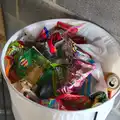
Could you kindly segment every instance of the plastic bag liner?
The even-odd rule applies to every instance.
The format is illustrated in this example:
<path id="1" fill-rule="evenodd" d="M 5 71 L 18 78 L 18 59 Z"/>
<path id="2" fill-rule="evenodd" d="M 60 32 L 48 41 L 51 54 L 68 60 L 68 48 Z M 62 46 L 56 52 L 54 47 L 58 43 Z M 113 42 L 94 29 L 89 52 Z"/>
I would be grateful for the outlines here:
<path id="1" fill-rule="evenodd" d="M 119 92 L 111 99 L 97 107 L 79 111 L 61 111 L 48 108 L 37 104 L 31 101 L 26 98 L 14 88 L 13 87 L 9 81 L 5 73 L 5 68 L 4 57 L 6 53 L 8 47 L 11 42 L 15 41 L 22 32 L 24 30 L 20 30 L 12 36 L 6 44 L 2 52 L 1 59 L 1 65 L 2 73 L 7 83 L 11 98 L 12 104 L 12 109 L 16 120 L 36 120 L 40 119 L 45 120 L 80 120 L 78 119 L 87 120 L 93 120 L 95 117 L 95 113 L 98 112 L 96 120 L 104 120 L 112 108 L 116 97 L 119 93 Z M 120 63 L 120 47 L 116 40 L 107 32 L 101 28 L 89 22 L 79 20 L 69 19 L 56 19 L 54 20 L 49 20 L 36 23 L 29 26 L 25 28 L 28 32 L 32 33 L 32 37 L 36 37 L 37 33 L 42 29 L 44 25 L 49 29 L 50 29 L 56 25 L 57 21 L 61 21 L 75 26 L 79 26 L 80 24 L 84 24 L 84 25 L 80 27 L 78 33 L 76 34 L 83 36 L 87 39 L 89 40 L 90 44 L 86 44 L 80 45 L 78 46 L 83 49 L 92 55 L 96 61 L 100 62 L 101 66 L 97 63 L 97 66 L 102 67 L 103 71 L 106 72 L 112 72 L 116 74 L 116 75 L 120 77 L 119 69 Z M 96 79 L 100 77 L 98 73 L 93 73 L 93 74 L 96 78 Z M 106 87 L 103 82 L 100 82 L 101 87 Z M 98 80 L 103 79 L 102 77 Z"/>

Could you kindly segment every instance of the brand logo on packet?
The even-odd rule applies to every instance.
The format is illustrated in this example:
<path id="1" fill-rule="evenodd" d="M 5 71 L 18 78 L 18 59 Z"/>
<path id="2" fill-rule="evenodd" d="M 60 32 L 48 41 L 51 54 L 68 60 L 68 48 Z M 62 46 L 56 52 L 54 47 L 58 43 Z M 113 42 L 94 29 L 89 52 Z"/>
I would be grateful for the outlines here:
<path id="1" fill-rule="evenodd" d="M 27 59 L 24 58 L 20 61 L 20 65 L 26 67 L 28 66 L 28 62 Z"/>

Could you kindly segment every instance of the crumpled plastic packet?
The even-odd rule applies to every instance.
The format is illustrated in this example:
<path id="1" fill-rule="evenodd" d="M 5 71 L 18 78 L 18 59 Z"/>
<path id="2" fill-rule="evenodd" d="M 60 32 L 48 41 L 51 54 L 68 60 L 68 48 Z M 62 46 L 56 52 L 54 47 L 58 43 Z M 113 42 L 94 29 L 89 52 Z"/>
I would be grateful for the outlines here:
<path id="1" fill-rule="evenodd" d="M 23 55 L 22 56 L 18 56 L 18 59 L 15 61 L 19 60 L 18 61 L 16 68 L 17 74 L 22 78 L 26 76 L 27 75 L 27 71 L 29 71 L 31 67 L 33 68 L 37 65 L 41 67 L 42 67 L 43 70 L 49 67 L 50 63 L 50 61 L 49 61 L 41 54 L 37 51 L 35 47 L 33 47 L 30 49 L 25 51 Z"/>
<path id="2" fill-rule="evenodd" d="M 62 110 L 78 110 L 85 109 L 91 107 L 92 104 L 90 99 L 88 98 L 90 97 L 78 95 L 68 94 L 63 94 L 59 96 L 56 98 L 56 99 L 58 103 L 59 103 L 61 107 L 59 108 Z"/>
<path id="3" fill-rule="evenodd" d="M 92 102 L 93 100 L 92 107 L 93 107 L 97 106 L 103 103 L 108 100 L 108 98 L 105 92 L 99 91 L 97 92 L 96 92 L 90 95 L 90 98 Z M 98 105 L 98 103 L 99 103 L 99 104 Z"/>
<path id="4" fill-rule="evenodd" d="M 35 91 L 38 97 L 41 98 L 48 99 L 46 98 L 57 96 L 57 88 L 62 87 L 65 82 L 66 71 L 66 67 L 58 64 L 53 63 L 52 65 L 51 63 L 51 67 L 45 71 L 44 72 L 44 73 L 37 82 L 36 81 L 37 86 Z"/>
<path id="5" fill-rule="evenodd" d="M 78 93 L 78 94 L 82 95 L 89 96 L 93 93 L 97 92 L 96 87 L 97 81 L 91 74 L 89 75 L 88 76 L 80 89 Z"/>
<path id="6" fill-rule="evenodd" d="M 39 104 L 43 105 L 47 107 L 60 110 L 60 105 L 55 98 L 51 98 L 49 99 L 43 99 L 39 101 Z"/>
<path id="7" fill-rule="evenodd" d="M 13 56 L 18 52 L 20 51 L 20 49 L 24 48 L 23 43 L 22 45 L 21 41 L 16 41 L 12 42 L 9 46 L 6 54 L 6 56 L 12 57 Z"/>
<path id="8" fill-rule="evenodd" d="M 74 92 L 78 89 L 80 89 L 85 81 L 86 77 L 90 74 L 92 73 L 93 69 L 95 69 L 96 66 L 88 63 L 82 62 L 84 61 L 76 60 L 76 58 L 73 62 L 73 64 L 70 69 L 70 74 L 68 75 L 69 79 L 69 80 L 68 84 L 66 84 L 61 88 L 57 90 L 59 93 L 65 93 L 63 94 L 67 93 L 71 93 Z"/>
<path id="9" fill-rule="evenodd" d="M 88 58 L 87 62 L 88 61 L 92 61 L 90 60 L 90 56 L 92 56 L 94 60 L 94 65 L 97 67 L 92 71 L 91 75 L 92 73 L 92 75 L 98 82 L 97 81 L 95 87 L 94 92 L 101 91 L 105 92 L 107 95 L 107 86 L 104 78 L 103 71 L 101 65 L 98 60 L 102 61 L 102 58 L 99 58 L 99 54 L 102 52 L 100 48 L 98 48 L 95 46 L 89 44 L 81 45 L 76 44 L 77 47 L 81 49 L 89 55 L 90 55 L 89 58 L 87 57 L 85 58 Z"/>

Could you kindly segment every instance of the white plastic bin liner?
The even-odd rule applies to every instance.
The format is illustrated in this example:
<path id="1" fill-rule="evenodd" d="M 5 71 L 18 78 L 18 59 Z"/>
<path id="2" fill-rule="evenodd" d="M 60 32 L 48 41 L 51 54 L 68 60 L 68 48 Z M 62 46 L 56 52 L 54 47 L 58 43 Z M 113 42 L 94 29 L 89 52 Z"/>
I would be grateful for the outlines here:
<path id="1" fill-rule="evenodd" d="M 111 99 L 108 101 L 97 107 L 84 110 L 76 111 L 61 111 L 45 107 L 31 101 L 26 98 L 14 88 L 12 86 L 10 82 L 5 74 L 4 57 L 6 53 L 6 51 L 9 45 L 12 41 L 15 41 L 22 30 L 20 30 L 12 36 L 6 44 L 3 50 L 1 57 L 1 66 L 3 75 L 7 83 L 9 90 L 12 102 L 12 107 L 14 115 L 16 120 L 94 120 L 95 114 L 97 112 L 98 112 L 96 120 L 103 120 L 105 119 L 112 108 L 116 97 L 119 93 L 119 92 Z M 89 22 L 79 20 L 69 19 L 56 19 L 52 20 L 49 20 L 36 23 L 24 28 L 29 31 L 34 35 L 32 36 L 36 36 L 38 32 L 42 29 L 44 25 L 49 29 L 51 28 L 59 21 L 65 22 L 69 24 L 78 25 L 81 23 L 85 23 L 85 25 L 84 26 L 80 28 L 80 30 L 78 34 L 83 36 L 90 40 L 92 44 L 94 44 L 97 48 L 97 45 L 100 49 L 95 52 L 92 53 L 101 64 L 104 71 L 105 72 L 112 72 L 116 74 L 120 77 L 119 67 L 120 65 L 120 51 L 119 53 L 120 48 L 119 44 L 116 41 L 110 34 L 101 28 Z"/>

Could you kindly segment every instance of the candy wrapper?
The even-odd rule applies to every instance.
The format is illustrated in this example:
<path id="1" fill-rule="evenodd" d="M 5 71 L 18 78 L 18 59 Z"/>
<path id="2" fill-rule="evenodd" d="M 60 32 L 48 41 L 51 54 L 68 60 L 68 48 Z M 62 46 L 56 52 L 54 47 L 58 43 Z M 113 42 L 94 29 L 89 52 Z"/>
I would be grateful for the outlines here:
<path id="1" fill-rule="evenodd" d="M 34 47 L 30 49 L 26 51 L 25 51 L 23 55 L 18 57 L 18 62 L 16 70 L 18 75 L 22 78 L 26 76 L 27 70 L 28 72 L 30 68 L 33 67 L 33 68 L 37 65 L 41 67 L 42 67 L 43 70 L 49 67 L 50 63 L 44 56 L 41 56 L 43 55 L 39 53 L 35 48 L 36 47 Z"/>
<path id="2" fill-rule="evenodd" d="M 45 26 L 38 35 L 36 39 L 36 41 L 44 41 L 48 39 L 49 35 L 49 31 Z"/>
<path id="3" fill-rule="evenodd" d="M 93 69 L 95 69 L 95 66 L 91 64 L 83 62 L 83 61 L 78 60 L 74 60 L 73 63 L 73 64 L 70 69 L 70 71 L 68 77 L 69 75 L 69 83 L 67 84 L 63 87 L 57 90 L 59 93 L 70 93 L 75 92 L 80 89 L 85 81 L 86 77 L 90 74 L 92 73 Z"/>
<path id="4" fill-rule="evenodd" d="M 52 83 L 53 74 L 53 70 L 51 69 L 47 69 L 49 70 L 46 70 L 39 80 L 37 82 L 37 86 L 35 92 L 38 97 L 41 98 L 47 99 L 48 98 L 54 96 L 54 91 Z"/>
<path id="5" fill-rule="evenodd" d="M 16 55 L 17 54 L 22 52 L 24 48 L 24 47 L 21 41 L 16 41 L 12 42 L 8 48 L 5 58 L 5 65 L 6 67 L 5 68 L 6 74 L 9 78 L 12 84 L 13 83 L 14 83 L 20 79 L 16 72 L 14 68 L 15 64 L 15 59 L 14 58 Z"/>
<path id="6" fill-rule="evenodd" d="M 54 45 L 55 43 L 63 39 L 62 38 L 62 37 L 60 33 L 58 32 L 54 32 L 54 34 L 53 32 L 47 41 L 47 45 L 48 43 L 49 50 L 51 54 L 55 54 L 56 53 L 56 49 Z"/>
<path id="7" fill-rule="evenodd" d="M 48 44 L 46 40 L 46 33 L 42 32 L 43 30 L 44 32 L 44 28 L 45 29 L 49 32 L 45 26 L 43 29 L 40 33 L 39 33 L 37 37 L 35 37 L 28 31 L 26 29 L 22 31 L 22 33 L 18 36 L 18 40 L 19 40 L 23 43 L 25 47 L 32 48 L 30 47 L 35 46 L 46 58 L 51 59 L 52 58 L 52 54 L 50 53 Z M 53 38 L 55 42 L 56 41 L 56 37 L 61 37 L 57 34 L 55 34 L 51 36 L 52 40 Z"/>
<path id="8" fill-rule="evenodd" d="M 37 37 L 36 41 L 39 42 L 47 42 L 50 54 L 51 53 L 52 54 L 56 53 L 56 49 L 54 45 L 55 42 L 62 40 L 62 36 L 61 35 L 58 31 L 54 32 L 56 31 L 52 32 L 51 31 L 53 30 L 48 30 L 45 26 Z"/>
<path id="9" fill-rule="evenodd" d="M 49 99 L 44 99 L 39 101 L 40 104 L 50 108 L 57 109 L 59 110 L 60 106 L 56 99 L 51 98 Z"/>
<path id="10" fill-rule="evenodd" d="M 101 66 L 101 64 L 96 60 L 99 59 L 99 60 L 102 58 L 97 58 L 95 53 L 101 52 L 100 51 L 100 49 L 95 47 L 95 46 L 87 44 L 83 45 L 79 44 L 75 44 L 77 48 L 77 50 L 78 50 L 75 54 L 77 58 L 85 61 L 95 65 L 97 67 L 92 71 L 91 75 L 92 73 L 92 75 L 97 81 L 94 91 L 95 92 L 102 91 L 106 93 L 107 95 L 107 85 L 106 85 L 103 73 Z"/>
<path id="11" fill-rule="evenodd" d="M 44 99 L 55 96 L 57 95 L 56 89 L 57 91 L 57 88 L 59 88 L 64 85 L 66 78 L 65 80 L 66 72 L 66 67 L 64 66 L 62 66 L 58 64 L 51 64 L 51 67 L 45 71 L 43 75 L 41 77 L 37 82 L 37 87 L 35 91 L 38 97 L 39 96 L 41 98 L 46 98 Z"/>
<path id="12" fill-rule="evenodd" d="M 77 44 L 86 44 L 87 42 L 87 41 L 84 37 L 80 36 L 75 36 L 70 38 Z"/>
<path id="13" fill-rule="evenodd" d="M 63 34 L 68 34 L 68 35 L 73 37 L 74 36 L 75 36 L 78 31 L 78 28 L 77 27 L 73 27 L 73 26 L 66 23 L 64 23 L 59 21 L 58 20 L 57 24 L 56 28 L 57 27 L 66 31 L 68 31 Z"/>
<path id="14" fill-rule="evenodd" d="M 36 67 L 35 65 L 31 72 L 26 71 L 28 72 L 26 77 L 25 77 L 27 81 L 28 81 L 33 85 L 35 85 L 38 80 L 42 75 L 43 73 L 43 69 L 39 66 L 36 65 Z M 29 67 L 29 69 L 30 69 L 30 68 Z"/>
<path id="15" fill-rule="evenodd" d="M 9 76 L 9 72 L 13 64 L 13 58 L 8 56 L 6 56 L 5 59 L 5 67 L 6 75 Z"/>
<path id="16" fill-rule="evenodd" d="M 109 98 L 105 95 L 107 94 L 101 91 L 95 93 L 91 95 L 90 94 L 90 98 L 93 102 L 93 105 L 91 106 L 95 107 L 97 103 L 103 103 L 107 101 L 108 99 Z"/>
<path id="17" fill-rule="evenodd" d="M 89 97 L 77 95 L 68 94 L 65 94 L 61 95 L 56 98 L 57 102 L 61 105 L 61 109 L 68 110 L 78 110 L 85 109 L 91 107 L 92 104 L 90 99 L 89 98 Z"/>
<path id="18" fill-rule="evenodd" d="M 11 83 L 14 83 L 20 80 L 20 78 L 17 74 L 15 70 L 11 68 L 9 72 L 8 78 L 10 79 Z"/>
<path id="19" fill-rule="evenodd" d="M 95 88 L 95 87 L 97 83 L 97 81 L 91 74 L 89 75 L 88 76 L 80 89 L 79 94 L 82 95 L 89 96 L 93 93 L 97 92 Z"/>
<path id="20" fill-rule="evenodd" d="M 8 48 L 6 55 L 7 56 L 13 57 L 11 56 L 13 56 L 23 48 L 24 48 L 24 47 L 21 41 L 16 41 L 12 42 Z"/>
<path id="21" fill-rule="evenodd" d="M 62 57 L 63 59 L 67 58 L 65 59 L 69 59 L 70 62 L 73 58 L 77 59 L 80 59 L 86 62 L 92 60 L 92 59 L 91 55 L 81 49 L 82 48 L 77 47 L 77 44 L 71 39 L 67 36 L 63 39 L 64 40 L 59 42 L 55 45 L 58 51 L 57 50 L 57 55 L 58 57 Z"/>

